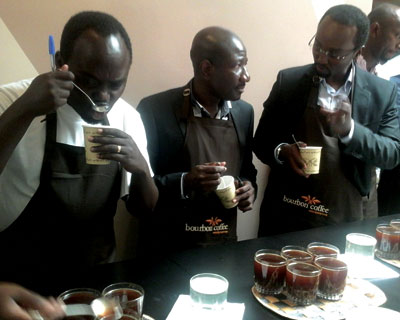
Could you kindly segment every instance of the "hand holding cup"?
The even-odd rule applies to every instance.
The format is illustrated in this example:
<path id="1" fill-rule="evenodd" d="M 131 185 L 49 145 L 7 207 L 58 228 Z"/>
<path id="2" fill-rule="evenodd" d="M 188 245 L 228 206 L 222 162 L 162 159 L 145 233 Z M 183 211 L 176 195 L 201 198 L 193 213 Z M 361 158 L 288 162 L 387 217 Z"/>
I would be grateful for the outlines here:
<path id="1" fill-rule="evenodd" d="M 215 191 L 221 182 L 221 176 L 227 169 L 225 166 L 227 162 L 210 162 L 199 165 L 194 166 L 184 177 L 184 183 L 185 193 L 188 193 L 192 191 L 199 191 L 205 193 Z"/>

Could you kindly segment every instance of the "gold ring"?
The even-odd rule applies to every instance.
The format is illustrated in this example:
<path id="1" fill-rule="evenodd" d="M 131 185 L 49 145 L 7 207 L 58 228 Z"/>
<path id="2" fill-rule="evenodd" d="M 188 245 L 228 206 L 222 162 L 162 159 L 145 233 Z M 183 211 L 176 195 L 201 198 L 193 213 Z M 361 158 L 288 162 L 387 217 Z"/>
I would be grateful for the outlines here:
<path id="1" fill-rule="evenodd" d="M 121 151 L 121 146 L 119 145 L 117 145 L 117 153 L 120 153 Z"/>

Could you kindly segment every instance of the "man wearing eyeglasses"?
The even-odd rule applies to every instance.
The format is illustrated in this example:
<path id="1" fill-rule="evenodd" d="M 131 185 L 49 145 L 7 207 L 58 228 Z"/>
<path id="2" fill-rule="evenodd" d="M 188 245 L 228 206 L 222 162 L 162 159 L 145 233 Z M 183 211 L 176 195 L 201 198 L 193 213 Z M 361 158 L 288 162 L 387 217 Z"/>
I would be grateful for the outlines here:
<path id="1" fill-rule="evenodd" d="M 376 186 L 370 183 L 376 166 L 383 168 L 393 168 L 400 160 L 400 134 L 395 105 L 396 90 L 393 85 L 358 68 L 352 62 L 368 38 L 369 21 L 365 14 L 356 7 L 349 5 L 340 5 L 331 8 L 325 13 L 318 25 L 317 32 L 310 42 L 314 59 L 314 64 L 281 71 L 267 101 L 255 135 L 254 151 L 259 159 L 272 167 L 260 212 L 259 236 L 264 235 L 299 230 L 342 222 L 360 220 L 378 215 L 376 210 L 363 213 L 363 201 Z M 304 171 L 306 164 L 299 152 L 299 146 L 322 146 L 319 174 L 307 175 Z M 299 142 L 297 146 L 294 142 L 294 138 Z"/>

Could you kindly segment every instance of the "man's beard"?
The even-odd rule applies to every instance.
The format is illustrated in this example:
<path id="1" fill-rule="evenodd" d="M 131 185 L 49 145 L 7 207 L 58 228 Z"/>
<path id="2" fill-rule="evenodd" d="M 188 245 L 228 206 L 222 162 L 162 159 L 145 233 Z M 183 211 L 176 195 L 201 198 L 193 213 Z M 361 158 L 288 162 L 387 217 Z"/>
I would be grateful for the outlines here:
<path id="1" fill-rule="evenodd" d="M 331 71 L 327 68 L 323 66 L 319 65 L 323 70 L 319 70 L 316 63 L 314 63 L 315 68 L 317 75 L 323 78 L 329 78 L 331 75 Z"/>

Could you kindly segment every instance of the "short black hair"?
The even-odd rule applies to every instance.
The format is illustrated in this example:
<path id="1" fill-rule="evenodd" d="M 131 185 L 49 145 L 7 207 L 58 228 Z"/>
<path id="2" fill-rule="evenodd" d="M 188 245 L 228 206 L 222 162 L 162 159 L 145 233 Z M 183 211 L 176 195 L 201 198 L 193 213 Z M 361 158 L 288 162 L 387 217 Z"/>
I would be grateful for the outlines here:
<path id="1" fill-rule="evenodd" d="M 120 34 L 125 43 L 130 55 L 130 61 L 132 61 L 132 48 L 130 39 L 125 29 L 117 19 L 110 15 L 102 12 L 94 11 L 83 11 L 71 17 L 64 27 L 61 38 L 60 49 L 61 56 L 66 62 L 71 56 L 75 42 L 86 30 L 93 30 L 100 35 L 104 37 L 114 34 Z"/>
<path id="2" fill-rule="evenodd" d="M 332 7 L 325 12 L 319 23 L 327 16 L 331 17 L 334 21 L 347 26 L 355 26 L 357 29 L 357 33 L 354 40 L 356 49 L 360 49 L 363 45 L 364 46 L 368 38 L 370 25 L 369 20 L 365 13 L 358 8 L 354 6 L 350 5 L 338 5 Z"/>

